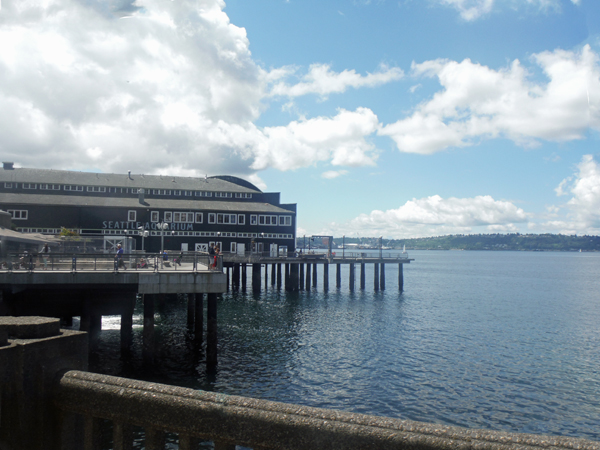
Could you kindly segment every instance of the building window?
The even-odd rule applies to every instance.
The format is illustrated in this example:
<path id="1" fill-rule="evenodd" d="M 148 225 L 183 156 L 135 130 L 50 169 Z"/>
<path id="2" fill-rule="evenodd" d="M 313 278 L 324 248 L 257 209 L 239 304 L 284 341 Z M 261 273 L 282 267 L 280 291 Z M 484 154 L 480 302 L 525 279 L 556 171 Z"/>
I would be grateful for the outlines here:
<path id="1" fill-rule="evenodd" d="M 151 222 L 155 223 L 159 222 L 159 212 L 157 211 L 152 211 L 151 214 L 151 218 L 150 216 Z"/>
<path id="2" fill-rule="evenodd" d="M 164 222 L 172 222 L 172 212 L 164 212 Z"/>
<path id="3" fill-rule="evenodd" d="M 216 214 L 214 213 L 209 213 L 208 216 L 208 222 L 209 224 L 213 224 L 216 223 Z"/>
<path id="4" fill-rule="evenodd" d="M 181 190 L 174 190 L 173 193 L 174 196 L 181 196 L 182 194 L 181 195 Z"/>
<path id="5" fill-rule="evenodd" d="M 250 215 L 250 225 L 256 225 L 257 223 L 257 215 Z"/>
<path id="6" fill-rule="evenodd" d="M 4 185 L 5 188 L 12 188 L 13 186 L 13 184 L 8 182 L 5 182 Z"/>
<path id="7" fill-rule="evenodd" d="M 134 210 L 129 210 L 128 213 L 128 221 L 131 222 L 135 222 L 136 220 L 136 211 Z"/>
<path id="8" fill-rule="evenodd" d="M 291 224 L 291 216 L 279 216 L 279 225 L 282 226 L 290 226 Z"/>
<path id="9" fill-rule="evenodd" d="M 65 185 L 64 188 L 65 191 L 84 191 L 83 186 L 71 185 Z"/>
<path id="10" fill-rule="evenodd" d="M 34 183 L 23 183 L 23 189 L 36 189 L 37 185 Z"/>
<path id="11" fill-rule="evenodd" d="M 100 186 L 88 186 L 87 189 L 88 192 L 98 192 L 102 193 L 106 192 L 106 187 Z"/>
<path id="12" fill-rule="evenodd" d="M 193 223 L 194 221 L 194 213 L 178 212 L 174 212 L 173 215 L 173 222 L 180 223 Z"/>
<path id="13" fill-rule="evenodd" d="M 245 215 L 241 214 L 239 215 L 238 216 L 238 220 L 237 220 L 239 225 L 244 225 L 245 223 Z"/>
<path id="14" fill-rule="evenodd" d="M 261 215 L 258 217 L 259 221 L 259 225 L 277 225 L 277 216 L 265 215 Z"/>
<path id="15" fill-rule="evenodd" d="M 195 213 L 195 223 L 203 223 L 203 213 Z"/>
<path id="16" fill-rule="evenodd" d="M 7 210 L 8 213 L 11 214 L 12 219 L 17 220 L 27 220 L 28 218 L 28 210 Z"/>
<path id="17" fill-rule="evenodd" d="M 184 192 L 184 196 L 191 196 L 193 195 L 193 191 L 189 191 L 187 190 L 185 191 Z"/>
<path id="18" fill-rule="evenodd" d="M 40 184 L 39 187 L 40 189 L 47 190 L 60 190 L 60 185 L 56 184 Z"/>
<path id="19" fill-rule="evenodd" d="M 215 197 L 220 198 L 232 198 L 233 194 L 229 192 L 216 192 L 215 195 Z"/>

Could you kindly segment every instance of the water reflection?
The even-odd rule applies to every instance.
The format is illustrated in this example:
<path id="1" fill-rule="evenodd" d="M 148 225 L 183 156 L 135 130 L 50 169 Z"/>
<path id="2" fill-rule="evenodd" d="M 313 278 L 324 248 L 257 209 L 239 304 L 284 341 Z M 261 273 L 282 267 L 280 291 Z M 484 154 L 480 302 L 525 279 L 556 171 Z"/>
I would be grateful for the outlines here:
<path id="1" fill-rule="evenodd" d="M 231 292 L 219 298 L 219 364 L 213 372 L 206 372 L 204 344 L 196 344 L 186 323 L 187 305 L 185 297 L 156 307 L 158 352 L 154 369 L 144 368 L 141 361 L 141 309 L 136 309 L 132 354 L 120 356 L 119 331 L 114 318 L 104 318 L 99 348 L 90 361 L 95 371 L 239 395 L 402 418 L 480 428 L 600 438 L 600 413 L 597 409 L 600 381 L 597 353 L 600 343 L 597 326 L 600 316 L 598 301 L 600 257 L 514 252 L 420 252 L 416 262 L 405 268 L 405 293 L 398 293 L 396 267 L 387 265 L 386 291 L 372 292 L 372 267 L 367 270 L 367 289 L 351 291 L 346 284 L 336 290 L 334 270 L 330 275 L 330 290 L 323 293 L 321 273 L 317 287 L 305 292 L 286 293 L 269 285 L 259 293 Z"/>

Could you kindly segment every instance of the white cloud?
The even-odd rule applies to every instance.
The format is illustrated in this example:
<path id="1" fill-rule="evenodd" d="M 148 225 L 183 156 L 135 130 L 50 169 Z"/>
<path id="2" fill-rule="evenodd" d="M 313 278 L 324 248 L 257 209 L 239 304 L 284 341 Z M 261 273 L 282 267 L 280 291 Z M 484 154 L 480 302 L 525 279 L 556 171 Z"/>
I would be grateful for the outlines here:
<path id="1" fill-rule="evenodd" d="M 600 69 L 597 56 L 588 45 L 579 52 L 558 50 L 534 55 L 532 59 L 541 67 L 548 80 L 546 84 L 530 82 L 528 74 L 519 61 L 515 61 L 506 69 L 496 70 L 474 63 L 468 59 L 461 62 L 436 60 L 413 65 L 413 76 L 437 77 L 443 89 L 417 108 L 411 116 L 383 127 L 378 134 L 391 136 L 400 151 L 427 154 L 436 152 L 452 146 L 468 146 L 482 139 L 504 137 L 526 146 L 536 145 L 539 140 L 565 141 L 583 138 L 585 132 L 590 126 L 600 130 Z"/>
<path id="2" fill-rule="evenodd" d="M 578 171 L 575 175 L 562 181 L 556 190 L 558 195 L 571 195 L 570 199 L 565 206 L 568 211 L 567 217 L 568 221 L 561 223 L 561 228 L 566 228 L 580 233 L 595 234 L 600 230 L 600 164 L 590 155 L 584 155 L 580 163 L 577 167 Z"/>
<path id="3" fill-rule="evenodd" d="M 271 91 L 271 95 L 281 96 L 296 97 L 311 94 L 316 94 L 322 97 L 325 97 L 332 93 L 344 93 L 348 88 L 373 87 L 401 79 L 405 75 L 401 69 L 382 66 L 378 72 L 373 73 L 369 73 L 365 76 L 358 74 L 353 70 L 347 70 L 337 73 L 332 71 L 329 65 L 325 64 L 314 64 L 310 66 L 308 74 L 304 75 L 301 82 L 291 85 L 281 82 L 274 85 Z"/>
<path id="4" fill-rule="evenodd" d="M 479 196 L 472 198 L 445 198 L 436 195 L 428 197 L 409 201 L 397 209 L 383 211 L 375 210 L 368 214 L 362 214 L 344 225 L 335 225 L 334 235 L 357 233 L 370 236 L 381 235 L 389 237 L 415 237 L 472 232 L 474 228 L 483 227 L 489 232 L 512 231 L 517 229 L 515 224 L 528 222 L 528 216 L 525 211 L 508 201 L 495 200 L 490 196 Z"/>
<path id="5" fill-rule="evenodd" d="M 370 110 L 366 108 L 359 108 L 354 112 L 342 110 L 333 118 L 320 117 L 306 120 L 292 122 L 286 126 L 264 128 L 264 133 L 257 137 L 252 149 L 248 151 L 247 157 L 255 158 L 251 168 L 260 170 L 271 167 L 281 170 L 290 170 L 302 167 L 308 167 L 320 161 L 329 161 L 333 165 L 357 166 L 374 165 L 377 158 L 374 145 L 367 141 L 366 137 L 374 133 L 379 127 L 377 116 Z"/>
<path id="6" fill-rule="evenodd" d="M 266 72 L 252 60 L 245 30 L 230 23 L 223 0 L 180 0 L 173 2 L 158 0 L 114 0 L 103 2 L 80 0 L 47 0 L 43 2 L 4 0 L 0 33 L 0 148 L 5 158 L 27 167 L 58 167 L 66 169 L 98 169 L 111 172 L 135 171 L 145 173 L 169 172 L 182 175 L 229 173 L 247 177 L 270 166 L 284 171 L 309 166 L 322 160 L 338 166 L 372 165 L 377 157 L 374 145 L 366 139 L 378 129 L 377 117 L 370 110 L 340 111 L 336 116 L 302 119 L 277 127 L 260 128 L 254 124 L 265 107 L 262 102 L 271 94 L 267 91 L 275 82 L 282 96 L 286 88 L 280 81 L 295 73 L 296 67 L 287 66 Z M 314 91 L 320 95 L 389 82 L 403 76 L 400 69 L 383 67 L 377 72 L 363 76 L 350 71 L 335 74 L 326 66 L 312 66 L 310 72 L 299 85 L 289 87 L 291 97 Z"/>
<path id="7" fill-rule="evenodd" d="M 515 9 L 520 9 L 526 7 L 534 7 L 541 11 L 554 10 L 560 10 L 560 0 L 431 0 L 436 3 L 456 9 L 459 13 L 462 19 L 469 21 L 473 21 L 491 13 L 495 5 L 505 5 Z M 570 0 L 573 4 L 580 5 L 581 0 Z"/>
<path id="8" fill-rule="evenodd" d="M 347 174 L 349 172 L 346 170 L 342 170 L 338 171 L 327 171 L 321 174 L 322 178 L 329 179 L 333 179 Z"/>

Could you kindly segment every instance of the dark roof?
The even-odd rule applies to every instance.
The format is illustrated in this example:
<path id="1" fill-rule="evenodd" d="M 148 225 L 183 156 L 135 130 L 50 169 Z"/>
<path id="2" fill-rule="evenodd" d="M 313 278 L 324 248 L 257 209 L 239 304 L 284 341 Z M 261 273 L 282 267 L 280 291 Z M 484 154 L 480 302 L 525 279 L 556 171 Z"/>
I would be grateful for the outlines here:
<path id="1" fill-rule="evenodd" d="M 202 178 L 182 177 L 163 175 L 127 174 L 114 174 L 70 171 L 49 169 L 16 168 L 12 169 L 0 168 L 0 182 L 7 182 L 55 184 L 93 186 L 140 188 L 149 189 L 171 189 L 227 192 L 262 193 L 257 187 L 247 181 L 231 176 L 219 176 Z"/>
<path id="2" fill-rule="evenodd" d="M 267 203 L 257 202 L 240 201 L 194 200 L 165 199 L 145 198 L 145 204 L 140 204 L 138 198 L 129 198 L 94 196 L 60 195 L 48 195 L 26 194 L 0 193 L 0 204 L 38 205 L 53 206 L 86 206 L 109 207 L 143 208 L 169 210 L 188 210 L 193 211 L 198 210 L 269 213 L 277 213 L 294 214 L 294 212 Z"/>

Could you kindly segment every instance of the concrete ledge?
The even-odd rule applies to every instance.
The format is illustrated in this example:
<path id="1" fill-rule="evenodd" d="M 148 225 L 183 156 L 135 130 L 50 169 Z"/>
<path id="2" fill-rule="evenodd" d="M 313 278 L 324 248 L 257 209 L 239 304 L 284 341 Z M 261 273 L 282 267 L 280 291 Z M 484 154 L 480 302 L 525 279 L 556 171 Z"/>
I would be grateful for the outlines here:
<path id="1" fill-rule="evenodd" d="M 0 318 L 0 345 L 7 345 L 2 343 L 2 332 L 5 332 L 11 339 L 40 339 L 60 335 L 60 320 L 53 318 L 30 316 L 14 317 L 6 316 Z"/>
<path id="2" fill-rule="evenodd" d="M 600 443 L 583 439 L 480 430 L 411 421 L 288 404 L 196 390 L 77 371 L 69 371 L 61 378 L 55 400 L 60 409 L 98 418 L 109 419 L 121 424 L 132 424 L 220 442 L 231 445 L 240 445 L 254 448 L 300 450 L 329 449 L 364 450 L 368 449 L 389 450 L 545 450 L 600 450 Z"/>

